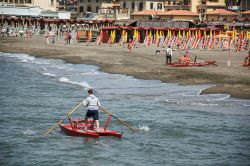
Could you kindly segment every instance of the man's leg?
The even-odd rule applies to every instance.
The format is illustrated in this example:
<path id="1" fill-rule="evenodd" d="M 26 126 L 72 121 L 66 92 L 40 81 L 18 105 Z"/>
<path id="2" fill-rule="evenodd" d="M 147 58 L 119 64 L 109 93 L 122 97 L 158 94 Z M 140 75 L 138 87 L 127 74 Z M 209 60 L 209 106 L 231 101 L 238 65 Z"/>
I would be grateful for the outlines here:
<path id="1" fill-rule="evenodd" d="M 85 123 L 84 121 L 85 125 L 84 130 L 87 130 L 88 120 L 88 118 L 89 117 L 85 116 Z"/>
<path id="2" fill-rule="evenodd" d="M 95 120 L 96 126 L 96 131 L 99 132 L 100 131 L 99 128 L 99 120 Z"/>
<path id="3" fill-rule="evenodd" d="M 169 61 L 169 56 L 167 56 L 167 62 L 166 62 L 168 65 Z"/>

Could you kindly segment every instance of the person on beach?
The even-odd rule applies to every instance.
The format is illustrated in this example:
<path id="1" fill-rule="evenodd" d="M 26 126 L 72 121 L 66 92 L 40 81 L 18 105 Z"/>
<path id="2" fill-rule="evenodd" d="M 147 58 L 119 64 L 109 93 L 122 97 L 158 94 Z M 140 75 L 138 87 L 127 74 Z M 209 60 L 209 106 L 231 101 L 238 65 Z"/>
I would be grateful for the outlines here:
<path id="1" fill-rule="evenodd" d="M 92 89 L 88 90 L 88 96 L 87 98 L 83 100 L 82 104 L 84 105 L 82 106 L 87 106 L 87 112 L 85 116 L 85 123 L 87 126 L 88 120 L 88 118 L 92 117 L 96 125 L 96 131 L 99 132 L 99 114 L 98 112 L 100 104 L 99 99 L 93 94 L 93 90 Z M 85 127 L 85 130 L 87 130 L 87 127 Z"/>
<path id="2" fill-rule="evenodd" d="M 130 38 L 128 44 L 129 53 L 133 52 L 132 51 L 132 40 Z"/>
<path id="3" fill-rule="evenodd" d="M 243 67 L 247 67 L 250 66 L 250 50 L 248 53 L 248 56 L 246 56 L 243 63 Z"/>
<path id="4" fill-rule="evenodd" d="M 170 64 L 172 59 L 172 50 L 170 46 L 168 46 L 168 48 L 166 50 L 166 64 Z"/>
<path id="5" fill-rule="evenodd" d="M 70 38 L 70 32 L 67 30 L 65 34 L 65 36 L 66 44 L 70 44 L 70 40 L 71 36 Z"/>

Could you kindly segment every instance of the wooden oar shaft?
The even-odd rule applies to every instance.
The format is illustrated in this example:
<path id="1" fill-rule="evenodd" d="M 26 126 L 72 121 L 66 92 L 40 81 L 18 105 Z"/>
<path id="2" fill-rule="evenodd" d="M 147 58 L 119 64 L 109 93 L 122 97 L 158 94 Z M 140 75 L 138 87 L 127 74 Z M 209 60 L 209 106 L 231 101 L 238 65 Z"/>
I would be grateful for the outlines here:
<path id="1" fill-rule="evenodd" d="M 60 120 L 51 128 L 45 133 L 43 134 L 46 135 L 47 135 L 54 129 L 65 119 L 69 117 L 74 111 L 78 109 L 78 107 L 82 105 L 82 102 L 79 103 L 79 104 L 68 113 L 66 117 L 65 117 L 61 120 Z"/>
<path id="2" fill-rule="evenodd" d="M 112 114 L 112 113 L 106 110 L 100 106 L 98 107 L 102 110 L 116 119 L 121 123 L 127 127 L 134 132 L 136 132 L 136 129 L 126 123 Z"/>

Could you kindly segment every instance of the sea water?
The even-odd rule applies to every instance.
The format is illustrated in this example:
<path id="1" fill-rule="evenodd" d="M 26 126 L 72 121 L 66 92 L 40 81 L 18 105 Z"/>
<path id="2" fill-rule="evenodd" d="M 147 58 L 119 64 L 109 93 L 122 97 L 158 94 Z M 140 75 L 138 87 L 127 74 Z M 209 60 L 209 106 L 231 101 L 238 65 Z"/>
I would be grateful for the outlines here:
<path id="1" fill-rule="evenodd" d="M 114 165 L 181 165 L 235 165 L 249 165 L 250 161 L 250 100 L 231 98 L 226 94 L 199 95 L 201 90 L 213 85 L 185 86 L 165 83 L 155 80 L 144 80 L 120 74 L 112 74 L 101 72 L 97 66 L 79 64 L 75 65 L 59 60 L 37 58 L 24 54 L 0 53 L 0 165 L 28 166 L 33 165 Z M 98 139 L 90 139 L 67 136 L 60 131 L 59 127 L 55 129 L 47 136 L 42 135 L 60 119 L 61 119 L 85 97 L 89 88 L 93 88 L 95 93 L 99 98 L 102 106 L 127 123 L 139 129 L 139 132 L 133 133 L 115 119 L 111 119 L 109 128 L 123 132 L 122 140 L 109 137 L 102 137 Z M 73 113 L 72 118 L 77 119 L 85 117 L 86 108 L 82 108 Z M 104 125 L 107 117 L 105 113 L 100 112 L 100 124 Z M 68 123 L 66 118 L 63 122 Z"/>

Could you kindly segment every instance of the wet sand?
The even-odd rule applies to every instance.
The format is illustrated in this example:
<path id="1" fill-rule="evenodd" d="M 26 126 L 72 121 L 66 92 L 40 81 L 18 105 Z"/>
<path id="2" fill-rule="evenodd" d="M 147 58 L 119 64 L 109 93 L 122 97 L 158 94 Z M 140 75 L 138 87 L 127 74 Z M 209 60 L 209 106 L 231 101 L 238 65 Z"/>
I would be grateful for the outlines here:
<path id="1" fill-rule="evenodd" d="M 191 58 L 197 55 L 199 61 L 206 60 L 216 60 L 216 65 L 212 65 L 203 67 L 174 68 L 165 65 L 165 54 L 162 50 L 160 54 L 155 54 L 156 47 L 149 47 L 141 46 L 138 48 L 133 48 L 132 53 L 129 53 L 127 47 L 124 48 L 118 44 L 115 44 L 111 47 L 106 44 L 102 44 L 101 46 L 94 46 L 94 43 L 90 43 L 88 47 L 85 43 L 65 45 L 65 42 L 56 40 L 54 44 L 46 45 L 44 37 L 22 38 L 18 38 L 0 37 L 0 52 L 21 53 L 26 53 L 37 57 L 62 59 L 69 63 L 98 65 L 102 71 L 110 73 L 116 73 L 128 75 L 143 79 L 153 79 L 160 80 L 167 83 L 176 83 L 184 85 L 208 84 L 212 87 L 202 91 L 201 94 L 206 94 L 219 93 L 228 94 L 232 97 L 246 99 L 250 99 L 250 69 L 242 67 L 244 57 L 248 54 L 248 50 L 242 51 L 238 53 L 232 50 L 229 57 L 228 51 L 216 50 L 210 50 L 204 51 L 194 50 L 190 52 Z M 177 61 L 181 54 L 179 51 L 173 51 L 173 61 Z M 230 68 L 228 65 L 228 60 L 230 60 Z"/>

